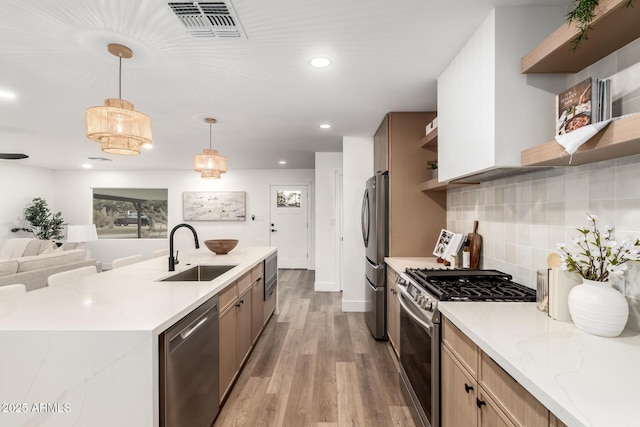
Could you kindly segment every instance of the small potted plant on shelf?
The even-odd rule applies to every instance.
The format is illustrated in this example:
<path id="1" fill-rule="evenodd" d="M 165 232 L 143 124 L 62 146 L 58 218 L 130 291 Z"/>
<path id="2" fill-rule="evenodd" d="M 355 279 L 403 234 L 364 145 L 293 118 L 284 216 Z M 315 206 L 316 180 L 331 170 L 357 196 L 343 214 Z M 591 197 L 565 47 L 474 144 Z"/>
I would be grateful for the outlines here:
<path id="1" fill-rule="evenodd" d="M 433 179 L 437 179 L 438 177 L 438 160 L 428 160 L 427 163 L 428 168 L 431 169 L 432 173 L 432 177 Z"/>
<path id="2" fill-rule="evenodd" d="M 577 248 L 578 252 L 570 252 L 563 243 L 557 245 L 561 253 L 562 269 L 577 273 L 581 276 L 583 284 L 576 286 L 570 291 L 568 300 L 569 312 L 576 327 L 591 334 L 608 337 L 619 336 L 627 323 L 629 308 L 625 297 L 621 291 L 612 286 L 611 279 L 617 277 L 622 279 L 627 269 L 627 261 L 640 261 L 640 239 L 615 241 L 612 226 L 598 227 L 598 217 L 587 212 L 588 227 L 576 229 L 581 233 L 572 239 L 572 245 Z"/>

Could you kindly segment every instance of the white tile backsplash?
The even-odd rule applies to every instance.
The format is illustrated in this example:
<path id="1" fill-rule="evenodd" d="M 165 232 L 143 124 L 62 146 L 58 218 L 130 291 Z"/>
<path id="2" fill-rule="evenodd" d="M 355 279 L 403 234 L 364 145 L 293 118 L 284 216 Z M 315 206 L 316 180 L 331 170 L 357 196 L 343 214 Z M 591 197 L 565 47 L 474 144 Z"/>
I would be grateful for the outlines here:
<path id="1" fill-rule="evenodd" d="M 640 155 L 596 163 L 590 170 L 588 165 L 561 168 L 482 183 L 478 185 L 448 191 L 447 228 L 455 232 L 471 233 L 474 220 L 480 220 L 479 231 L 483 238 L 482 268 L 495 268 L 510 274 L 520 283 L 535 288 L 536 270 L 546 268 L 546 257 L 550 251 L 556 251 L 556 243 L 569 243 L 571 238 L 577 236 L 576 228 L 587 226 L 586 211 L 599 215 L 601 227 L 608 224 L 615 226 L 616 238 L 640 238 Z M 628 299 L 640 308 L 640 265 L 635 273 L 627 279 L 625 287 Z M 630 324 L 640 325 L 640 319 L 633 314 Z M 474 202 L 472 206 L 461 204 Z"/>

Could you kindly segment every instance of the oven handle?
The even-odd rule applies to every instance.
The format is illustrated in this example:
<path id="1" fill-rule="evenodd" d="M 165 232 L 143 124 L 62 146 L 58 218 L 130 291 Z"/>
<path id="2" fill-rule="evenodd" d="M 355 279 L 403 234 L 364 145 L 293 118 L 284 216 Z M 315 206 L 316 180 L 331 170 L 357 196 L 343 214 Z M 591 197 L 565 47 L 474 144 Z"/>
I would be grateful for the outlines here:
<path id="1" fill-rule="evenodd" d="M 423 319 L 418 318 L 411 310 L 402 300 L 403 296 L 401 293 L 398 293 L 398 299 L 400 304 L 407 314 L 426 329 L 431 336 L 433 333 L 433 325 L 430 325 L 422 320 Z"/>

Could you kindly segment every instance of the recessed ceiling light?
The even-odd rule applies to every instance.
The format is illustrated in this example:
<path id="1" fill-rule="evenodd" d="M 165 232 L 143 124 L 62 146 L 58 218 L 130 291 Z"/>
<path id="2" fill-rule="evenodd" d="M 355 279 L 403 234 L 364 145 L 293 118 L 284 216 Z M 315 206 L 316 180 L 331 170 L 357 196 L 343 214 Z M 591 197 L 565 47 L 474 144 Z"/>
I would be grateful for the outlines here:
<path id="1" fill-rule="evenodd" d="M 321 124 L 318 126 L 322 129 L 329 129 L 333 126 L 332 125 L 327 123 L 325 124 Z"/>
<path id="2" fill-rule="evenodd" d="M 3 90 L 0 90 L 0 98 L 3 99 L 7 99 L 12 100 L 16 98 L 16 94 L 15 93 Z"/>
<path id="3" fill-rule="evenodd" d="M 332 61 L 328 58 L 324 57 L 316 57 L 312 59 L 309 61 L 310 65 L 316 68 L 325 68 L 330 66 Z"/>
<path id="4" fill-rule="evenodd" d="M 90 164 L 85 163 L 81 165 L 83 167 L 81 168 L 88 169 L 92 168 L 92 165 Z"/>
<path id="5" fill-rule="evenodd" d="M 280 163 L 278 164 L 285 165 L 287 162 L 283 160 L 282 160 L 278 162 Z"/>

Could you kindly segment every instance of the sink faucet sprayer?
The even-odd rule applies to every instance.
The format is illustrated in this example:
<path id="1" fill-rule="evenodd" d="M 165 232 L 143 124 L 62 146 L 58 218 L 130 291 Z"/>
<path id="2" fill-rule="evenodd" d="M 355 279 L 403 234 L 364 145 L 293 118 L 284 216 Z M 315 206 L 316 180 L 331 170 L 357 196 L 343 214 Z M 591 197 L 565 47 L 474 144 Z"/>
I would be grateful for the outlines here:
<path id="1" fill-rule="evenodd" d="M 199 247 L 198 237 L 195 229 L 191 225 L 184 223 L 176 225 L 171 231 L 170 234 L 170 244 L 169 267 L 169 271 L 175 271 L 175 264 L 178 264 L 177 255 L 174 259 L 173 244 L 173 237 L 175 232 L 178 228 L 185 227 L 191 230 L 194 236 L 195 248 L 198 249 Z"/>

